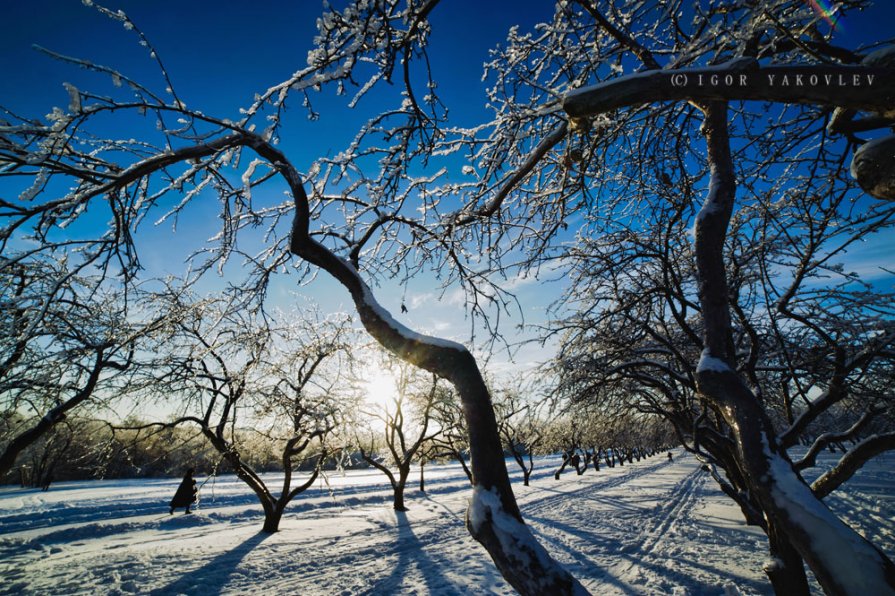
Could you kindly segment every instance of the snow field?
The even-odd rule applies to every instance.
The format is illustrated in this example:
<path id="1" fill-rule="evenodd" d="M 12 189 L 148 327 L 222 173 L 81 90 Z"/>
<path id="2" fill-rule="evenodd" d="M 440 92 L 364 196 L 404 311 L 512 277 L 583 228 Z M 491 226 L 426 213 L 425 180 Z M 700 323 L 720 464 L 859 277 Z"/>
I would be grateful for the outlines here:
<path id="1" fill-rule="evenodd" d="M 406 496 L 410 512 L 394 513 L 384 476 L 369 469 L 331 475 L 295 500 L 286 511 L 278 534 L 261 534 L 262 512 L 250 491 L 232 475 L 205 484 L 196 514 L 168 516 L 166 507 L 180 479 L 75 482 L 55 484 L 48 493 L 5 486 L 0 492 L 0 589 L 3 594 L 426 594 L 512 594 L 483 549 L 471 539 L 464 526 L 470 487 L 458 465 L 426 466 L 426 495 L 417 490 L 418 473 L 412 475 Z M 696 459 L 677 450 L 674 463 L 661 455 L 622 467 L 562 475 L 558 482 L 551 477 L 560 460 L 553 458 L 537 460 L 531 487 L 524 487 L 513 463 L 508 462 L 526 521 L 544 546 L 595 594 L 771 594 L 771 589 L 761 569 L 768 556 L 762 532 L 744 525 L 739 510 L 718 489 Z M 893 458 L 884 457 L 853 479 L 847 492 L 828 497 L 831 507 L 892 555 L 895 545 L 895 503 L 888 474 Z"/>

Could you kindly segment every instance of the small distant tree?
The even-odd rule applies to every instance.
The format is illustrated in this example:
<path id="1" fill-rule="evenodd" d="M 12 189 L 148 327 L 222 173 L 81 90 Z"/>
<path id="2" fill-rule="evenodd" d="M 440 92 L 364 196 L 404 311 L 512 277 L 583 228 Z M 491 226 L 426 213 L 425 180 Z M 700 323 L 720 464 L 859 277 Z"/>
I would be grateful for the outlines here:
<path id="1" fill-rule="evenodd" d="M 583 428 L 584 424 L 579 420 L 577 415 L 566 414 L 553 418 L 549 427 L 547 444 L 551 451 L 559 451 L 562 455 L 562 461 L 560 466 L 554 473 L 554 479 L 558 480 L 569 465 L 574 467 L 578 475 L 583 474 L 587 467 L 586 451 Z M 582 463 L 582 456 L 586 457 Z"/>
<path id="2" fill-rule="evenodd" d="M 523 484 L 529 487 L 529 481 L 534 465 L 534 454 L 544 442 L 543 421 L 539 416 L 540 409 L 537 404 L 533 404 L 525 401 L 519 392 L 509 390 L 499 391 L 495 406 L 498 418 L 498 427 L 505 447 L 510 453 L 523 472 Z"/>
<path id="3" fill-rule="evenodd" d="M 280 496 L 275 503 L 273 515 L 265 519 L 264 531 L 275 532 L 284 509 L 293 498 L 311 486 L 318 476 L 327 457 L 338 455 L 341 446 L 330 446 L 330 435 L 345 422 L 344 411 L 352 405 L 346 391 L 348 373 L 354 365 L 351 349 L 352 330 L 349 317 L 323 319 L 316 313 L 306 313 L 305 317 L 274 333 L 269 361 L 262 373 L 265 380 L 259 389 L 260 401 L 255 414 L 262 421 L 267 421 L 267 431 L 259 431 L 279 453 L 284 477 Z M 301 463 L 307 466 L 310 461 L 310 474 L 304 482 L 295 485 L 293 476 Z"/>
<path id="4" fill-rule="evenodd" d="M 449 388 L 443 387 L 439 389 L 444 393 L 444 398 L 436 400 L 433 412 L 434 420 L 442 431 L 431 440 L 429 451 L 430 458 L 446 458 L 458 462 L 471 484 L 473 479 L 469 463 L 470 451 L 468 441 L 468 434 L 464 416 L 462 410 L 462 406 Z"/>
<path id="5" fill-rule="evenodd" d="M 379 303 L 374 288 L 381 277 L 408 277 L 426 269 L 438 271 L 446 284 L 462 283 L 471 310 L 482 316 L 491 304 L 508 305 L 511 297 L 466 261 L 486 251 L 469 249 L 452 232 L 490 214 L 473 199 L 454 201 L 455 191 L 431 193 L 433 186 L 448 178 L 436 162 L 446 159 L 453 170 L 468 133 L 447 122 L 448 111 L 439 99 L 427 55 L 431 29 L 429 18 L 439 1 L 353 0 L 340 7 L 325 6 L 312 47 L 287 78 L 264 89 L 237 112 L 213 115 L 194 108 L 165 68 L 160 52 L 124 11 L 109 9 L 94 1 L 86 4 L 130 31 L 159 67 L 163 88 L 155 90 L 114 68 L 51 53 L 55 58 L 102 75 L 107 85 L 92 77 L 86 87 L 67 82 L 68 107 L 40 107 L 37 115 L 21 116 L 0 106 L 0 173 L 16 175 L 18 202 L 4 200 L 0 234 L 2 253 L 26 237 L 38 238 L 38 251 L 71 248 L 58 229 L 93 217 L 77 247 L 80 254 L 98 254 L 96 266 L 119 272 L 124 282 L 132 282 L 142 274 L 136 239 L 149 222 L 172 221 L 185 215 L 206 191 L 218 195 L 222 224 L 219 235 L 197 247 L 190 257 L 190 276 L 226 270 L 234 257 L 243 257 L 245 279 L 232 280 L 244 308 L 250 311 L 264 300 L 271 278 L 289 272 L 307 281 L 321 272 L 344 288 L 364 329 L 388 352 L 451 383 L 462 404 L 469 435 L 474 506 L 466 528 L 485 547 L 505 579 L 519 591 L 569 593 L 584 588 L 543 548 L 524 523 L 509 480 L 489 392 L 473 351 L 463 344 L 414 332 Z M 287 136 L 282 125 L 287 106 L 303 104 L 312 120 L 318 119 L 311 96 L 326 86 L 336 95 L 350 94 L 343 104 L 355 109 L 370 95 L 380 96 L 349 147 L 333 155 L 319 145 L 319 159 L 310 164 L 296 163 L 277 144 Z M 473 185 L 506 198 L 531 170 L 496 155 L 486 179 Z M 247 236 L 264 244 L 248 254 Z M 502 234 L 479 236 L 496 247 Z M 288 135 L 310 141 L 315 134 Z M 450 194 L 452 206 L 438 204 Z"/>

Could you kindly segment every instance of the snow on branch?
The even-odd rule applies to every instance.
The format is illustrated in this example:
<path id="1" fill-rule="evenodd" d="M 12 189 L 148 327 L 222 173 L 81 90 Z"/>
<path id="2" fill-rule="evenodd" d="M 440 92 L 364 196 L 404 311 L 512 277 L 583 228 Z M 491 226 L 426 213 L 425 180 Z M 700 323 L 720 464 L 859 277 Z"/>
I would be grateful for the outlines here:
<path id="1" fill-rule="evenodd" d="M 764 440 L 764 454 L 768 464 L 767 472 L 771 483 L 771 496 L 780 510 L 789 518 L 789 522 L 809 539 L 817 556 L 824 560 L 826 570 L 832 575 L 829 579 L 845 593 L 845 585 L 853 589 L 860 587 L 866 593 L 889 593 L 884 556 L 839 519 L 820 501 L 812 493 L 813 489 L 804 484 L 794 472 L 790 463 L 770 449 L 765 435 Z M 890 442 L 895 443 L 895 435 L 889 435 Z"/>
<path id="2" fill-rule="evenodd" d="M 872 111 L 888 117 L 895 117 L 895 68 L 858 65 L 841 66 L 829 65 L 762 66 L 753 58 L 741 58 L 716 66 L 686 69 L 652 70 L 617 78 L 570 92 L 563 101 L 563 108 L 571 117 L 588 117 L 624 107 L 664 101 L 756 100 L 829 106 Z"/>
<path id="3" fill-rule="evenodd" d="M 381 306 L 376 299 L 369 287 L 358 275 L 358 280 L 363 290 L 363 300 L 367 307 L 373 311 L 383 322 L 408 341 L 422 343 L 438 347 L 446 348 L 461 351 L 466 351 L 466 347 L 459 343 L 444 339 L 426 335 L 416 332 L 394 319 L 390 312 Z M 346 266 L 351 266 L 346 262 Z"/>

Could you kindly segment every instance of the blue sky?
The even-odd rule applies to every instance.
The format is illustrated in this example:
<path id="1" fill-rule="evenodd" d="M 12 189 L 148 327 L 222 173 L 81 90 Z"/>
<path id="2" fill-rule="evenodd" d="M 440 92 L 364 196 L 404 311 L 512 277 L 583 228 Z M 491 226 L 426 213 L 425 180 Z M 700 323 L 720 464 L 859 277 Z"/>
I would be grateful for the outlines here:
<path id="1" fill-rule="evenodd" d="M 155 45 L 177 89 L 189 106 L 220 117 L 238 118 L 238 108 L 248 105 L 254 94 L 282 80 L 304 64 L 322 5 L 317 0 L 263 1 L 108 0 L 106 7 L 125 10 Z M 107 65 L 163 88 L 156 66 L 131 32 L 76 0 L 32 0 L 4 3 L 0 23 L 0 72 L 5 73 L 0 103 L 26 114 L 45 114 L 54 105 L 67 105 L 68 97 L 61 83 L 68 80 L 77 84 L 95 82 L 96 76 L 53 60 L 31 49 L 32 44 Z M 511 24 L 525 28 L 552 15 L 552 1 L 496 2 L 445 0 L 432 14 L 433 33 L 430 54 L 441 97 L 458 121 L 473 123 L 484 113 L 481 74 L 488 50 L 502 41 Z M 430 278 L 420 278 L 405 288 L 385 285 L 378 293 L 380 302 L 416 330 L 465 341 L 469 329 L 457 293 L 450 291 L 439 303 Z M 301 170 L 318 156 L 340 151 L 377 106 L 366 102 L 355 112 L 316 105 L 322 116 L 319 122 L 301 124 L 302 142 L 284 139 L 281 147 Z M 172 249 L 181 254 L 192 239 L 203 239 L 217 232 L 216 206 L 210 201 L 181 220 L 176 237 L 161 249 L 144 240 L 142 258 L 149 272 L 162 272 L 172 265 Z M 845 21 L 840 43 L 853 48 L 864 41 L 892 35 L 891 23 L 895 22 L 895 3 L 885 0 L 870 15 L 854 16 Z M 334 283 L 320 276 L 311 286 L 299 289 L 287 281 L 274 287 L 274 302 L 286 305 L 296 291 L 334 310 L 348 307 L 347 295 Z M 510 282 L 522 302 L 528 323 L 543 322 L 547 305 L 555 299 L 562 286 L 518 279 Z M 531 346 L 519 354 L 523 363 L 550 357 Z M 885 246 L 869 246 L 867 259 L 889 259 Z M 288 117 L 291 125 L 305 117 L 297 107 Z M 510 333 L 519 320 L 509 320 L 501 327 Z M 406 316 L 397 312 L 403 300 L 411 310 Z M 158 232 L 158 239 L 171 236 L 167 228 Z"/>
<path id="2" fill-rule="evenodd" d="M 238 109 L 250 104 L 254 95 L 283 80 L 305 64 L 322 4 L 316 0 L 285 2 L 123 1 L 99 2 L 112 10 L 123 9 L 156 48 L 179 94 L 190 107 L 218 117 L 239 118 Z M 108 78 L 53 60 L 31 47 L 35 45 L 114 68 L 140 81 L 165 88 L 156 66 L 132 32 L 76 0 L 36 0 L 5 5 L 0 23 L 0 66 L 6 78 L 0 104 L 27 115 L 44 115 L 55 105 L 66 106 L 69 98 L 61 82 L 70 82 L 83 89 L 109 88 Z M 515 3 L 510 12 L 500 3 L 453 1 L 443 3 L 433 14 L 431 65 L 439 81 L 439 94 L 459 123 L 472 124 L 484 117 L 482 67 L 490 49 L 503 40 L 510 25 L 527 26 L 552 14 L 552 3 L 535 0 Z M 440 301 L 433 277 L 413 280 L 407 287 L 384 285 L 376 292 L 379 300 L 405 323 L 420 331 L 466 342 L 470 329 L 459 288 L 448 291 Z M 311 124 L 298 106 L 287 117 L 290 128 L 304 132 L 301 142 L 284 138 L 280 146 L 301 170 L 321 155 L 333 154 L 343 149 L 356 133 L 360 124 L 377 111 L 375 96 L 355 110 L 327 109 L 320 98 L 314 103 L 322 118 Z M 212 198 L 193 207 L 178 223 L 176 236 L 167 225 L 159 230 L 145 230 L 138 238 L 142 263 L 149 274 L 178 273 L 180 260 L 193 248 L 219 231 L 216 203 Z M 351 309 L 347 293 L 334 282 L 322 275 L 301 289 L 291 279 L 279 280 L 272 289 L 272 305 L 288 308 L 291 303 L 302 304 L 305 296 L 332 311 Z M 506 287 L 518 292 L 526 313 L 526 323 L 544 322 L 546 306 L 556 298 L 559 289 L 544 293 L 544 286 L 529 280 L 512 280 Z M 515 338 L 513 329 L 522 319 L 505 319 L 502 328 Z M 530 348 L 524 362 L 550 357 Z M 402 301 L 411 309 L 405 316 L 399 313 Z M 221 284 L 208 280 L 207 289 Z"/>

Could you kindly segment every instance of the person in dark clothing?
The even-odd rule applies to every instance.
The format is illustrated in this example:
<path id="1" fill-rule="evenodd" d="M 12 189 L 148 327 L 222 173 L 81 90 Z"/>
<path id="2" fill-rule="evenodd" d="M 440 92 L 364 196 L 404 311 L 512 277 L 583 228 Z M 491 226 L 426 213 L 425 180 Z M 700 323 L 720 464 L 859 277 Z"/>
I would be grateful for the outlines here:
<path id="1" fill-rule="evenodd" d="M 193 472 L 193 468 L 189 468 L 186 473 L 173 498 L 170 503 L 170 510 L 169 514 L 173 514 L 175 508 L 186 507 L 185 513 L 189 515 L 191 505 L 197 501 L 197 492 L 196 483 L 192 476 Z"/>
<path id="2" fill-rule="evenodd" d="M 673 461 L 673 456 L 672 452 L 668 452 L 668 459 L 670 462 Z"/>

